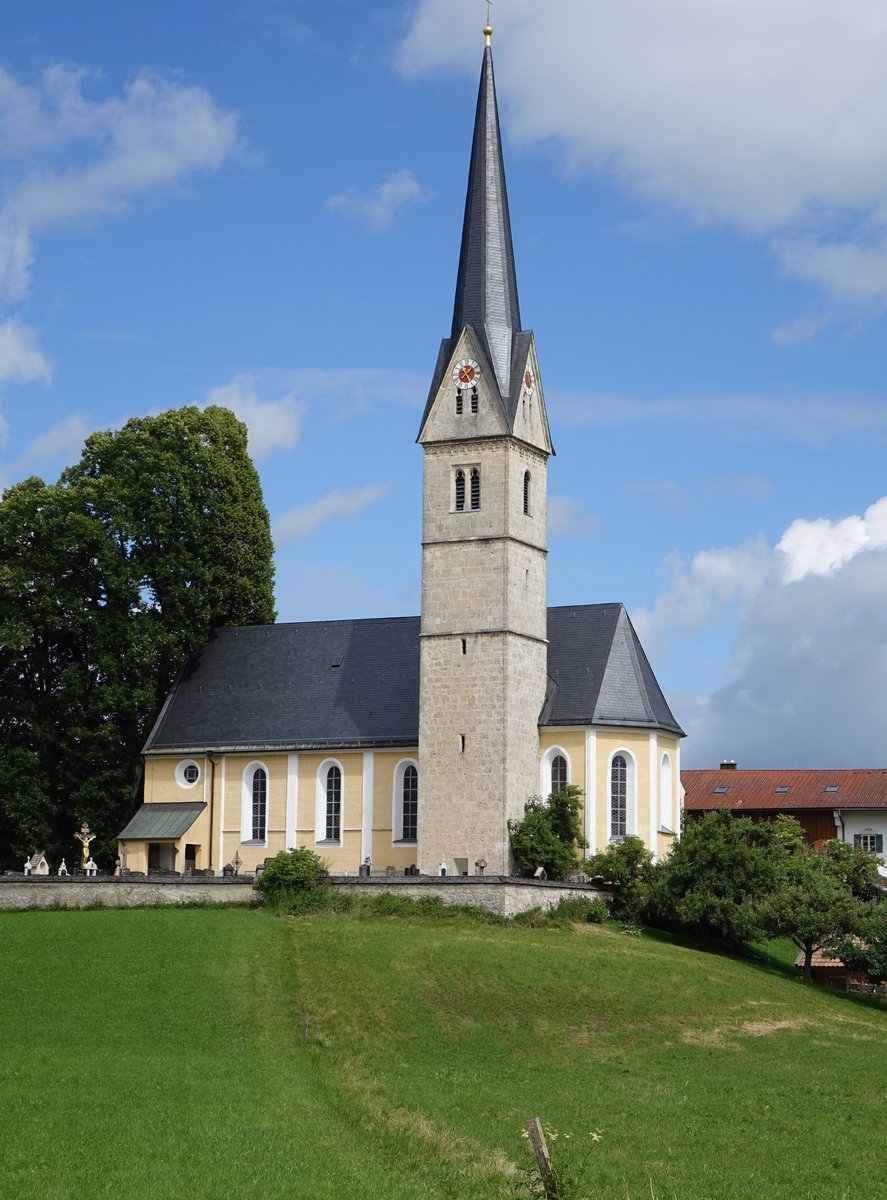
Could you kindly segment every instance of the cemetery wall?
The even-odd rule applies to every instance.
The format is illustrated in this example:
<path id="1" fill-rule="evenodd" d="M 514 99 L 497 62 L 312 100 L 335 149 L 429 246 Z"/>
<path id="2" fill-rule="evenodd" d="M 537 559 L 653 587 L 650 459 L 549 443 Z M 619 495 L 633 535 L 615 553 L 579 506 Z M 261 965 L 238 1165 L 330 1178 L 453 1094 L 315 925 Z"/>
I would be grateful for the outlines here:
<path id="1" fill-rule="evenodd" d="M 0 878 L 0 911 L 37 908 L 127 907 L 197 903 L 245 903 L 258 897 L 250 879 L 162 879 L 77 878 L 6 876 Z M 337 876 L 331 880 L 331 885 L 342 891 L 361 889 L 393 893 L 416 899 L 433 895 L 444 903 L 470 905 L 509 917 L 535 907 L 549 909 L 565 898 L 600 895 L 609 900 L 609 894 L 584 884 L 491 877 L 401 877 L 374 876 L 367 878 Z"/>

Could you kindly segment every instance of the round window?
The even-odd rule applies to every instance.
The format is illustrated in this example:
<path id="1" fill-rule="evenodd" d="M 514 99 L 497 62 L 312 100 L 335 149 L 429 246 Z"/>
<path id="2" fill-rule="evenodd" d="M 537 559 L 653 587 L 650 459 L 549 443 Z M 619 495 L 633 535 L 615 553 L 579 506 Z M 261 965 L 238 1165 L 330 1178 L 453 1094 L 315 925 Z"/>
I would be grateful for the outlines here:
<path id="1" fill-rule="evenodd" d="M 193 788 L 200 779 L 200 766 L 195 760 L 186 760 L 177 765 L 175 773 L 176 781 L 180 787 L 187 788 Z"/>

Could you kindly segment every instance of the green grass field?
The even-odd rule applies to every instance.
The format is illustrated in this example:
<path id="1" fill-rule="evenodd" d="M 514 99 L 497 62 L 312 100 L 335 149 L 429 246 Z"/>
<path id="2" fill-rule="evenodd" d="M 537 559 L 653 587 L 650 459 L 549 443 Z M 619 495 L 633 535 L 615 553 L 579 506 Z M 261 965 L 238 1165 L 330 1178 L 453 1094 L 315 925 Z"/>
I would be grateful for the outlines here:
<path id="1" fill-rule="evenodd" d="M 258 910 L 206 909 L 4 913 L 0 918 L 0 1195 L 8 1199 L 116 1196 L 134 1200 L 301 1197 L 372 1200 L 502 1200 L 514 1196 L 526 1150 L 520 1130 L 534 1114 L 561 1133 L 554 1150 L 591 1149 L 585 1195 L 596 1200 L 801 1200 L 805 1197 L 868 1200 L 883 1193 L 886 1134 L 883 1070 L 887 1011 L 863 1002 L 805 987 L 780 970 L 709 954 L 657 937 L 628 937 L 608 925 L 560 930 L 490 926 L 468 920 L 349 916 L 281 918 Z"/>

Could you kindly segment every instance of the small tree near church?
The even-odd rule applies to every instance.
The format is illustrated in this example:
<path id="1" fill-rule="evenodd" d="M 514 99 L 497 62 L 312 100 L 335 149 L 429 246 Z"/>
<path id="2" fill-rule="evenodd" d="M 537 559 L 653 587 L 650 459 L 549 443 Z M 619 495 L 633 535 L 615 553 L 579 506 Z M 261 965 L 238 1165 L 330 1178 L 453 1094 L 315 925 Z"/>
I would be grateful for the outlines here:
<path id="1" fill-rule="evenodd" d="M 589 845 L 582 834 L 580 819 L 583 792 L 577 785 L 567 785 L 544 800 L 540 797 L 532 797 L 525 806 L 525 816 L 519 821 L 509 821 L 508 825 L 512 852 L 517 864 L 523 871 L 531 873 L 541 867 L 551 879 L 562 879 L 583 866 L 582 851 Z"/>

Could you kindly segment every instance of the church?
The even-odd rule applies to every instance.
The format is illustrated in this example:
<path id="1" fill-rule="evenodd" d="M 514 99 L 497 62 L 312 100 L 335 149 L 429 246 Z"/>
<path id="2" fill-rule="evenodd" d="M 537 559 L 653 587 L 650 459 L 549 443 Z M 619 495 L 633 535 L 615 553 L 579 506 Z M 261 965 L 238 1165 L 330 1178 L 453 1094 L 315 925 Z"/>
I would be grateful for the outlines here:
<path id="1" fill-rule="evenodd" d="M 492 30 L 487 28 L 472 146 L 451 332 L 441 344 L 417 438 L 423 454 L 421 616 L 219 628 L 178 677 L 145 746 L 145 801 L 118 837 L 121 862 L 129 871 L 220 871 L 228 863 L 250 872 L 280 850 L 303 845 L 318 851 L 334 873 L 417 869 L 423 874 L 511 874 L 508 821 L 522 817 L 527 800 L 574 783 L 584 792 L 584 831 L 592 854 L 632 833 L 661 857 L 681 826 L 680 729 L 654 675 L 623 605 L 614 602 L 547 608 L 547 468 L 554 453 L 533 335 L 521 322 L 490 42 Z"/>

